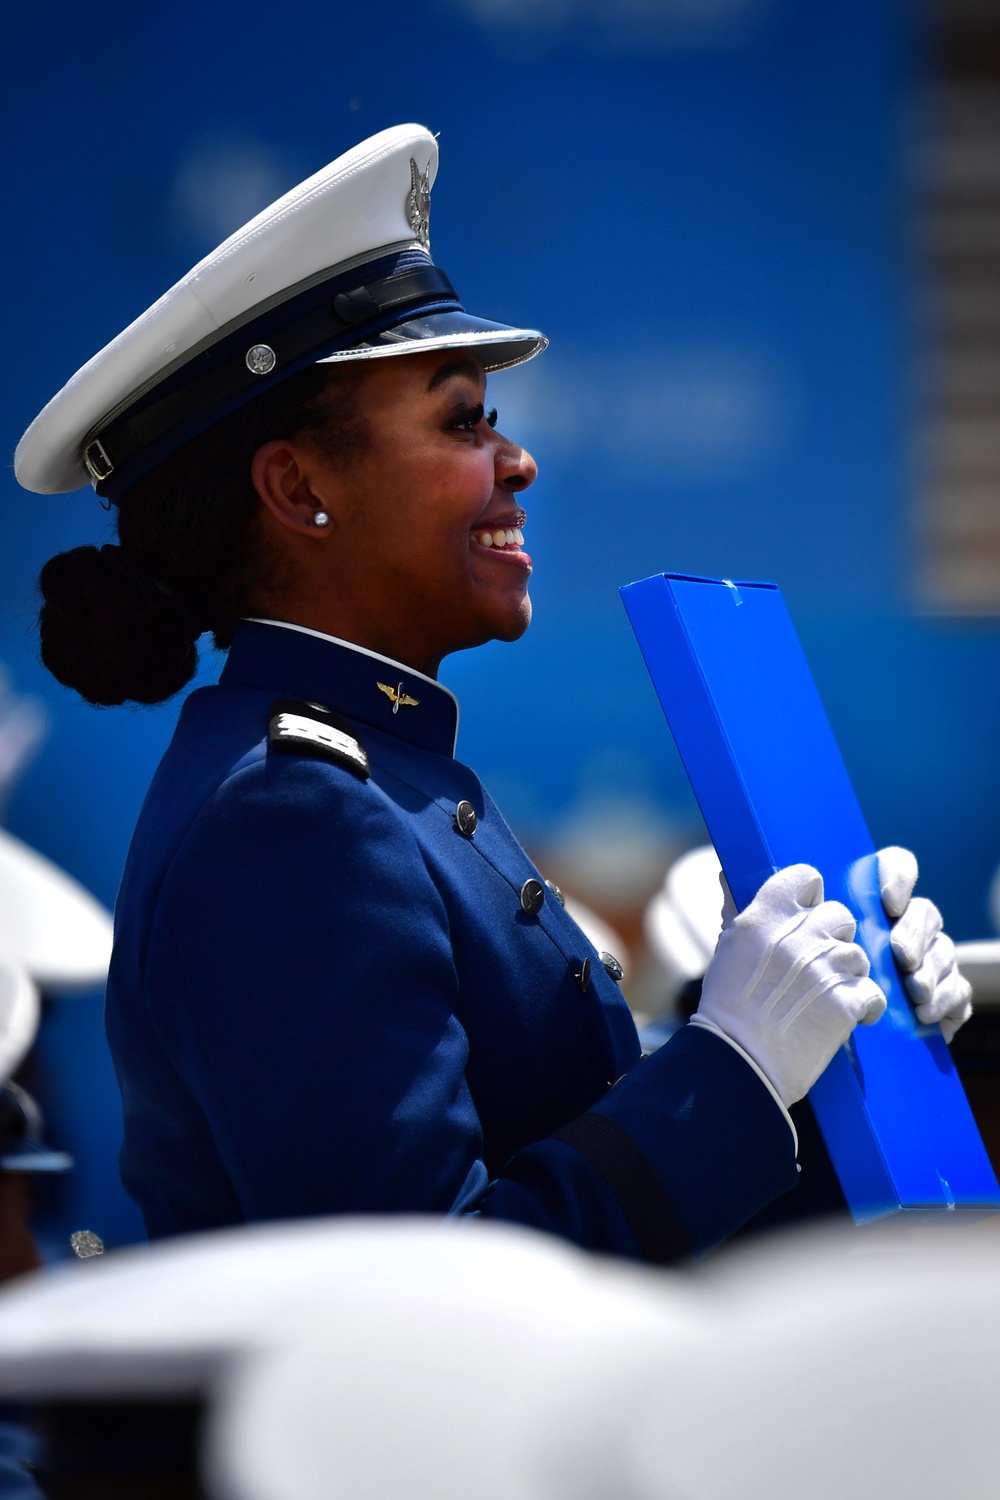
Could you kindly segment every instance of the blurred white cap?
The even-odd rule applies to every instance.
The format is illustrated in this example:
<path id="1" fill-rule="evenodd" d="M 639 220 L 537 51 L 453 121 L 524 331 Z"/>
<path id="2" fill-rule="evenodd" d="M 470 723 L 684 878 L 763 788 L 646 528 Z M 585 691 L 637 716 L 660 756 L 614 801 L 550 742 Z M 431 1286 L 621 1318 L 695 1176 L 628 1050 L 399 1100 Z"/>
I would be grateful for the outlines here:
<path id="1" fill-rule="evenodd" d="M 633 1500 L 864 1500 L 984 1500 L 997 1494 L 996 1410 L 1000 1376 L 1000 1225 L 993 1223 L 791 1236 L 727 1258 L 702 1281 L 715 1312 L 682 1357 L 667 1357 L 645 1394 L 620 1458 Z"/>
<path id="2" fill-rule="evenodd" d="M 311 362 L 368 359 L 453 348 L 471 351 L 488 371 L 527 361 L 547 345 L 541 333 L 471 316 L 429 254 L 430 195 L 438 164 L 437 140 L 424 126 L 403 123 L 364 140 L 275 201 L 224 241 L 74 374 L 31 423 L 14 454 L 17 478 L 24 487 L 45 494 L 72 490 L 90 480 L 113 499 L 158 461 L 211 423 Z"/>
<path id="3" fill-rule="evenodd" d="M 662 973 L 668 998 L 672 1000 L 687 983 L 703 975 L 714 953 L 722 927 L 723 892 L 720 883 L 721 865 L 713 846 L 707 845 L 690 850 L 673 863 L 667 872 L 662 886 L 647 906 L 644 918 L 644 928 L 647 944 Z"/>
<path id="4" fill-rule="evenodd" d="M 0 953 L 23 967 L 42 988 L 58 991 L 85 990 L 103 984 L 107 976 L 113 937 L 113 916 L 77 882 L 51 862 L 4 830 L 0 830 Z"/>
<path id="5" fill-rule="evenodd" d="M 983 1500 L 996 1492 L 995 1410 L 1000 1378 L 1000 1289 L 997 1224 L 798 1235 L 720 1257 L 705 1271 L 683 1275 L 621 1267 L 526 1231 L 486 1224 L 411 1220 L 343 1221 L 263 1226 L 123 1252 L 28 1279 L 0 1293 L 0 1394 L 34 1400 L 154 1399 L 202 1392 L 210 1397 L 204 1477 L 214 1500 L 452 1500 L 826 1500 L 941 1500 Z"/>
<path id="6" fill-rule="evenodd" d="M 40 1003 L 37 989 L 23 966 L 15 959 L 0 951 L 0 1085 L 6 1084 L 30 1049 L 36 1035 L 40 1017 Z"/>
<path id="7" fill-rule="evenodd" d="M 636 1330 L 665 1315 L 641 1273 L 610 1267 L 551 1237 L 514 1227 L 467 1220 L 420 1219 L 406 1216 L 259 1225 L 166 1241 L 107 1254 L 86 1264 L 68 1263 L 0 1289 L 0 1395 L 75 1400 L 117 1395 L 166 1396 L 208 1389 L 242 1352 L 283 1344 L 319 1327 L 359 1386 L 369 1377 L 362 1346 L 406 1338 L 407 1311 L 433 1310 L 439 1334 L 412 1349 L 412 1357 L 430 1361 L 424 1379 L 433 1378 L 437 1337 L 446 1342 L 471 1319 L 478 1320 L 482 1336 L 494 1325 L 499 1335 L 510 1321 L 542 1339 L 549 1327 L 588 1326 L 586 1308 L 593 1305 L 600 1325 Z M 477 1360 L 488 1345 L 471 1341 L 471 1359 Z"/>
<path id="8" fill-rule="evenodd" d="M 369 1274 L 326 1304 L 319 1315 L 289 1327 L 284 1344 L 240 1366 L 225 1393 L 214 1426 L 209 1470 L 214 1492 L 231 1500 L 327 1500 L 336 1494 L 363 1500 L 528 1500 L 606 1500 L 621 1492 L 621 1438 L 661 1349 L 676 1337 L 685 1343 L 696 1317 L 696 1300 L 666 1277 L 652 1277 L 582 1256 L 534 1235 L 482 1226 L 470 1233 L 424 1231 L 371 1242 L 375 1253 Z"/>

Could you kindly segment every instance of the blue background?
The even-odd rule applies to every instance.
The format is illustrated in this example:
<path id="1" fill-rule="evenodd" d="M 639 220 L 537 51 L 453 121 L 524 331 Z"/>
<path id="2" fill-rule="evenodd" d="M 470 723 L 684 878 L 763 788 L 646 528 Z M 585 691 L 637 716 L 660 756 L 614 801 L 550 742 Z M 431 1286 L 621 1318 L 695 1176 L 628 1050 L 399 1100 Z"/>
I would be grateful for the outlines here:
<path id="1" fill-rule="evenodd" d="M 907 183 L 922 40 L 904 0 L 383 0 L 377 7 L 324 3 L 62 4 L 20 8 L 8 18 L 4 359 L 0 363 L 4 451 L 66 378 L 211 246 L 266 202 L 367 134 L 411 118 L 441 132 L 442 167 L 433 198 L 432 247 L 471 310 L 545 329 L 553 346 L 538 362 L 491 382 L 503 428 L 533 450 L 542 473 L 527 501 L 536 619 L 528 638 L 447 662 L 444 677 L 462 698 L 461 755 L 481 772 L 531 847 L 553 846 L 582 810 L 605 811 L 608 832 L 655 828 L 674 845 L 699 839 L 698 817 L 616 592 L 619 584 L 658 570 L 775 579 L 783 588 L 876 841 L 911 844 L 956 937 L 987 932 L 986 885 L 1000 852 L 1000 786 L 995 774 L 1000 638 L 996 625 L 920 617 L 911 591 L 916 268 L 909 258 Z M 111 534 L 92 492 L 45 498 L 23 495 L 6 467 L 0 559 L 0 651 L 19 689 L 47 700 L 50 736 L 8 805 L 6 823 L 112 903 L 133 820 L 178 709 L 95 711 L 76 702 L 39 668 L 33 622 L 36 572 L 53 551 Z M 115 1240 L 135 1230 L 106 1166 L 116 1107 L 94 998 L 52 1010 L 41 1045 L 62 1131 L 82 1155 L 69 1212 Z"/>

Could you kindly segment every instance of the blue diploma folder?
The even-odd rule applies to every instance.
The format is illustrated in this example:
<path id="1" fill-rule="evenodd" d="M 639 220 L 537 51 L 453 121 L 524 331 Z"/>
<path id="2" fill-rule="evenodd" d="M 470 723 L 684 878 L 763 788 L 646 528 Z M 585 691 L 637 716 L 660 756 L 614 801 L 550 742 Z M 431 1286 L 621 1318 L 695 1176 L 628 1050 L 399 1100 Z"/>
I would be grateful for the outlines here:
<path id="1" fill-rule="evenodd" d="M 940 1030 L 916 1022 L 889 946 L 889 925 L 880 902 L 874 846 L 781 594 L 775 585 L 661 574 L 621 589 L 623 601 L 737 905 L 742 910 L 773 871 L 798 861 L 813 864 L 824 876 L 826 896 L 846 903 L 858 920 L 858 939 L 870 957 L 873 976 L 888 998 L 887 1013 L 874 1025 L 858 1028 L 810 1092 L 810 1100 L 850 1209 L 858 1223 L 898 1212 L 1000 1209 L 1000 1190 Z"/>

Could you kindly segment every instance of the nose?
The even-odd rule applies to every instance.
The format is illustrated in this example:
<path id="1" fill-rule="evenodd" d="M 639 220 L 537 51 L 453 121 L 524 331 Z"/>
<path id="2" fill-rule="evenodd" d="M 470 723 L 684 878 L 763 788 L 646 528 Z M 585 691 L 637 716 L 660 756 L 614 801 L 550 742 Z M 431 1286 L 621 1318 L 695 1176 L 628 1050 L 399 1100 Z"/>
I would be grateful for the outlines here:
<path id="1" fill-rule="evenodd" d="M 495 472 L 497 485 L 510 492 L 519 492 L 529 487 L 537 476 L 537 465 L 528 451 L 499 434 L 495 454 Z"/>

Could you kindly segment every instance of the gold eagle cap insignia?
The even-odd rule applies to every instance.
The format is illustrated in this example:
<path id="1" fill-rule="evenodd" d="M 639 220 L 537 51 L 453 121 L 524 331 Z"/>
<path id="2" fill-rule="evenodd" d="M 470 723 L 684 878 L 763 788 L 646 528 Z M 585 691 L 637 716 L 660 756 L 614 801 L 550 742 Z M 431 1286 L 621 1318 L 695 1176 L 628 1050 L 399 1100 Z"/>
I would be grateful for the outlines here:
<path id="1" fill-rule="evenodd" d="M 392 711 L 393 715 L 397 714 L 401 706 L 418 706 L 420 701 L 403 692 L 403 685 L 401 681 L 396 688 L 379 681 L 376 687 L 389 698 L 393 705 Z"/>

